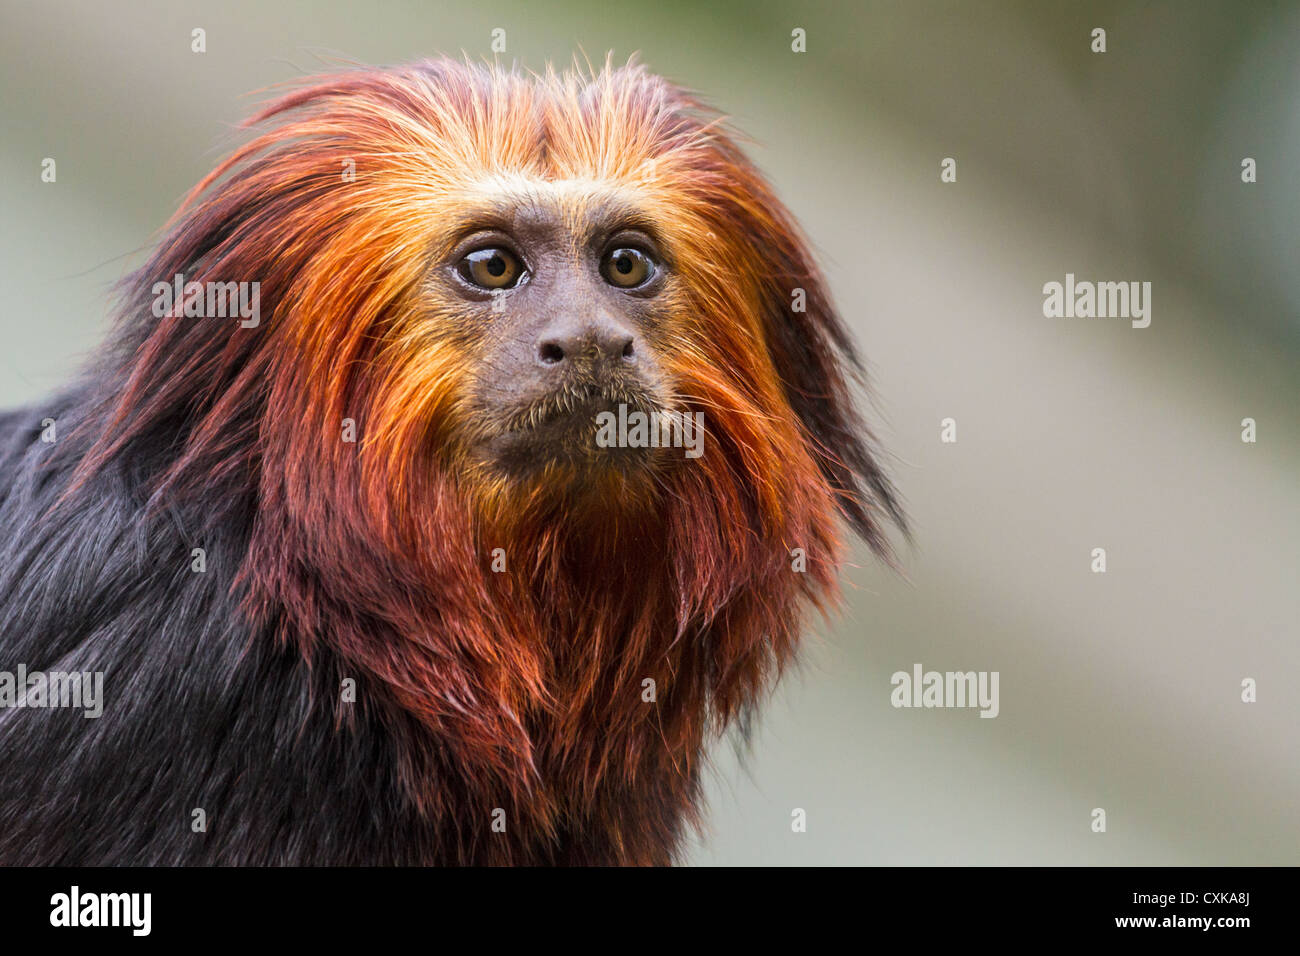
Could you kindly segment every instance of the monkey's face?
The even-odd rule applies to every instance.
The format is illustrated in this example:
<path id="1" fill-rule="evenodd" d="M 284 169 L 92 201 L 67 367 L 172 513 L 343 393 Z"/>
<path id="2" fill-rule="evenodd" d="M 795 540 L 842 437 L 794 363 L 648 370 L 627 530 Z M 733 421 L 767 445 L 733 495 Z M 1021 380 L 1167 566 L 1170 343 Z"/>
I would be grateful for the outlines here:
<path id="1" fill-rule="evenodd" d="M 471 460 L 509 479 L 524 479 L 541 471 L 580 479 L 602 469 L 634 470 L 653 467 L 668 451 L 642 442 L 620 440 L 616 429 L 599 426 L 638 416 L 652 424 L 673 407 L 675 389 L 664 353 L 671 350 L 680 298 L 664 238 L 632 197 L 610 184 L 576 180 L 545 181 L 521 177 L 483 185 L 466 201 L 463 232 L 441 250 L 426 290 L 435 322 L 459 342 L 469 373 L 462 386 L 466 408 L 462 439 Z"/>

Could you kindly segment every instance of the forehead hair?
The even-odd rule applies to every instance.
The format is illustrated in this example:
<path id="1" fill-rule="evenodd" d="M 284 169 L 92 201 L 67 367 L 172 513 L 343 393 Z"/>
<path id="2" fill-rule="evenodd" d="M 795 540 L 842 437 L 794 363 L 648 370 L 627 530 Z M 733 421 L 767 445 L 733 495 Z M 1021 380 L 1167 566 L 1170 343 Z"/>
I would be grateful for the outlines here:
<path id="1" fill-rule="evenodd" d="M 575 69 L 531 74 L 512 68 L 439 60 L 391 70 L 344 72 L 278 101 L 253 122 L 290 110 L 299 111 L 306 134 L 332 134 L 384 148 L 389 160 L 408 150 L 412 162 L 424 161 L 431 179 L 461 188 L 486 178 L 588 181 L 651 182 L 660 176 L 660 165 L 689 166 L 716 144 L 712 135 L 719 118 L 686 92 L 633 62 L 618 68 L 608 63 L 598 72 Z"/>

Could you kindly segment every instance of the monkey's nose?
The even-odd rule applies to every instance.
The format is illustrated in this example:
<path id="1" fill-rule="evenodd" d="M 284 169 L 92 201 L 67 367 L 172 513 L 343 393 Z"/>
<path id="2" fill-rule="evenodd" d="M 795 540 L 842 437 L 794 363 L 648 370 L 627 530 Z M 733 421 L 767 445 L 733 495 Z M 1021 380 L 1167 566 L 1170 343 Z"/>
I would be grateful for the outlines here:
<path id="1" fill-rule="evenodd" d="M 545 329 L 537 342 L 537 360 L 540 365 L 551 368 L 585 363 L 592 366 L 626 364 L 634 363 L 636 359 L 636 339 L 632 332 L 616 321 L 606 318 L 585 322 L 561 321 Z"/>

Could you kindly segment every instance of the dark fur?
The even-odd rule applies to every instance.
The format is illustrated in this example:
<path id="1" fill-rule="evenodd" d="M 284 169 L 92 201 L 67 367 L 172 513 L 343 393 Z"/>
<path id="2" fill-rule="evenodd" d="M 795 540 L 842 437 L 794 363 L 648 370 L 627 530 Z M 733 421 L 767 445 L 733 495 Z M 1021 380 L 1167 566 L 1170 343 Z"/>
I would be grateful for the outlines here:
<path id="1" fill-rule="evenodd" d="M 231 587 L 245 550 L 251 511 L 227 513 L 219 529 L 211 530 L 201 502 L 147 514 L 140 481 L 152 455 L 165 456 L 165 441 L 137 449 L 135 458 L 97 477 L 56 511 L 57 520 L 40 520 L 67 486 L 72 469 L 87 449 L 91 434 L 82 430 L 53 445 L 40 443 L 40 420 L 52 416 L 69 434 L 93 401 L 94 389 L 85 385 L 46 405 L 4 414 L 0 487 L 7 489 L 0 516 L 8 535 L 0 571 L 0 669 L 105 671 L 105 713 L 94 720 L 73 709 L 0 710 L 0 862 L 55 864 L 309 864 L 414 863 L 429 860 L 429 827 L 400 796 L 395 748 L 363 706 L 356 725 L 336 733 L 331 707 L 341 676 L 327 665 L 310 674 L 299 653 L 255 637 L 241 619 Z M 191 811 L 198 806 L 209 813 L 209 833 L 190 832 Z M 207 572 L 190 571 L 190 545 L 206 547 Z"/>

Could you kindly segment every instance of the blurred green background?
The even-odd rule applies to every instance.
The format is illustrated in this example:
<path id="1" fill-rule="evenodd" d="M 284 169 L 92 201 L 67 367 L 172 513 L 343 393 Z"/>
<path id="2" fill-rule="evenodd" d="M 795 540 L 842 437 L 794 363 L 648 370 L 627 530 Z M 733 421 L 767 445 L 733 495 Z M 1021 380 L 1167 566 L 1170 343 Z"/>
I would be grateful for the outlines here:
<path id="1" fill-rule="evenodd" d="M 488 56 L 492 28 L 507 30 L 507 54 L 529 68 L 638 52 L 650 68 L 702 93 L 755 141 L 751 152 L 814 241 L 838 302 L 872 367 L 878 425 L 917 531 L 899 576 L 860 553 L 843 614 L 817 634 L 765 713 L 746 760 L 721 744 L 710 783 L 709 831 L 688 857 L 698 864 L 1300 864 L 1300 650 L 1297 646 L 1300 289 L 1294 279 L 1300 245 L 1300 5 L 1259 3 L 523 3 L 5 3 L 1 4 L 0 283 L 5 296 L 0 398 L 6 405 L 37 399 L 63 381 L 107 330 L 106 288 L 135 263 L 182 196 L 233 142 L 230 130 L 259 100 L 251 91 L 323 68 L 317 53 L 382 65 L 444 53 Z M 917 662 L 938 670 L 1000 670 L 1001 716 L 988 721 L 967 710 L 893 710 L 889 675 Z M 1044 319 L 1042 285 L 1069 272 L 1083 279 L 1152 281 L 1153 324 L 1139 331 L 1120 319 Z M 940 444 L 939 421 L 957 419 L 958 443 Z M 1090 573 L 1092 548 L 1107 548 L 1108 573 Z M 1108 833 L 1090 832 L 1091 808 L 1107 809 Z M 1240 702 L 1242 678 L 1258 680 L 1258 703 Z M 942 158 L 958 160 L 958 182 L 940 183 Z M 1258 161 L 1258 183 L 1241 183 L 1241 158 Z M 1107 29 L 1107 53 L 1089 52 L 1092 28 Z M 1259 443 L 1242 444 L 1239 422 L 1257 420 Z M 57 159 L 58 183 L 40 182 L 40 161 Z M 207 53 L 190 52 L 192 28 L 207 30 Z M 807 53 L 790 52 L 792 28 L 807 30 Z M 791 833 L 791 809 L 807 811 L 807 833 Z"/>

